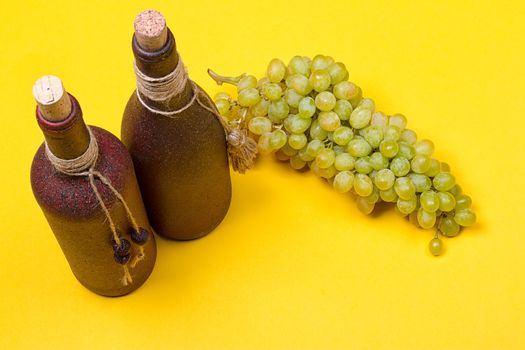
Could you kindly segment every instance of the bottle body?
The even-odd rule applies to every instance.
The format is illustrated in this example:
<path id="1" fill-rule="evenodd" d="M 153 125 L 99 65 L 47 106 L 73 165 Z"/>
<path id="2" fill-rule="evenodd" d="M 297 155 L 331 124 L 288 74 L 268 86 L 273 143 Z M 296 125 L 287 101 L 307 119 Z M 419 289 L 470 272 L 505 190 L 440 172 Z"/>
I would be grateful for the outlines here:
<path id="1" fill-rule="evenodd" d="M 156 258 L 156 246 L 153 234 L 141 248 L 144 257 L 133 266 L 127 263 L 132 282 L 123 281 L 123 266 L 115 261 L 112 240 L 112 232 L 108 224 L 108 220 L 86 176 L 68 176 L 57 171 L 46 155 L 43 143 L 36 153 L 31 167 L 31 183 L 34 195 L 44 214 L 75 276 L 81 284 L 95 293 L 106 296 L 118 296 L 128 294 L 143 284 L 152 272 Z M 104 175 L 122 196 L 138 224 L 146 229 L 150 229 L 147 217 L 134 172 L 132 161 L 124 145 L 114 136 L 105 130 L 91 126 L 92 135 L 97 139 L 99 153 L 94 169 Z M 95 183 L 119 234 L 128 240 L 131 226 L 122 202 L 117 199 L 112 191 L 97 179 Z M 55 137 L 55 142 L 63 136 L 64 141 L 79 139 L 70 133 L 77 129 L 82 131 L 85 127 L 80 113 L 74 113 L 63 123 L 64 128 L 50 131 L 39 121 L 49 145 Z M 132 245 L 131 257 L 138 255 L 138 245 Z M 79 109 L 75 100 L 74 106 Z"/>
<path id="2" fill-rule="evenodd" d="M 212 231 L 224 218 L 228 210 L 231 198 L 231 185 L 224 130 L 214 115 L 203 109 L 196 103 L 183 112 L 173 117 L 168 117 L 155 114 L 144 108 L 134 92 L 130 98 L 126 107 L 122 123 L 122 139 L 131 154 L 150 221 L 156 233 L 166 237 L 179 240 L 188 240 L 201 237 Z"/>
<path id="3" fill-rule="evenodd" d="M 216 108 L 205 97 L 205 92 L 188 78 L 180 93 L 163 103 L 151 100 L 141 95 L 142 103 L 137 96 L 137 91 L 132 94 L 127 104 L 122 121 L 121 136 L 131 155 L 150 222 L 155 232 L 165 237 L 178 240 L 188 240 L 201 237 L 212 231 L 223 219 L 228 210 L 231 199 L 231 184 L 225 132 L 215 115 L 201 106 L 192 98 L 199 93 L 201 103 L 212 109 Z M 148 76 L 156 78 L 162 77 L 173 72 L 180 60 L 176 50 L 173 35 L 168 30 L 168 41 L 158 52 L 149 52 L 142 49 L 133 37 L 133 50 L 137 68 Z M 145 107 L 143 103 L 158 110 L 172 111 L 182 109 L 181 111 L 169 116 L 156 113 Z"/>

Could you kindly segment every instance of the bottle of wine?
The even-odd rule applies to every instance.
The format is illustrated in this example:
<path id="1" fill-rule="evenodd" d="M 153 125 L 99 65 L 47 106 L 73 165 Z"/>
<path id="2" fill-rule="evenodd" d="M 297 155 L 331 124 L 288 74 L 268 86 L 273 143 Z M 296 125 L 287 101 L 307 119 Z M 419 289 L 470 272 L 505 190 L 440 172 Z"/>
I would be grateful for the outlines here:
<path id="1" fill-rule="evenodd" d="M 139 14 L 135 20 L 135 31 L 132 42 L 137 82 L 137 90 L 133 92 L 127 104 L 122 121 L 122 140 L 128 148 L 133 159 L 135 169 L 150 221 L 155 232 L 165 237 L 177 240 L 189 240 L 201 237 L 209 233 L 222 221 L 228 210 L 231 198 L 231 187 L 225 131 L 218 118 L 214 105 L 204 91 L 189 78 L 176 48 L 175 38 L 166 25 L 164 17 L 158 11 L 148 10 Z"/>
<path id="2" fill-rule="evenodd" d="M 156 258 L 156 244 L 147 217 L 136 178 L 131 158 L 125 146 L 112 134 L 98 127 L 88 127 L 84 122 L 80 106 L 75 98 L 64 90 L 61 81 L 53 76 L 44 76 L 35 82 L 33 93 L 37 103 L 36 115 L 38 123 L 46 139 L 35 154 L 31 170 L 31 183 L 34 194 L 75 276 L 81 284 L 93 292 L 106 296 L 120 296 L 130 293 L 142 285 L 152 272 Z"/>

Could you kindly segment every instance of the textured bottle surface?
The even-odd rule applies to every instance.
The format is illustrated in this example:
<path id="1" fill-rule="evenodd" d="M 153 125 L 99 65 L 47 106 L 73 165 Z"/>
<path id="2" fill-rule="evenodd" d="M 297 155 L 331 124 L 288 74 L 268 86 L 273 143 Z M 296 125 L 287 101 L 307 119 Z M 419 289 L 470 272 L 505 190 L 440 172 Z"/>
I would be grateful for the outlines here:
<path id="1" fill-rule="evenodd" d="M 90 185 L 87 177 L 70 176 L 58 173 L 45 154 L 44 144 L 38 150 L 34 158 L 31 170 L 31 182 L 34 194 L 75 276 L 85 287 L 98 294 L 109 296 L 118 296 L 128 294 L 143 284 L 152 272 L 156 258 L 156 244 L 152 234 L 143 246 L 145 258 L 129 269 L 133 281 L 125 285 L 122 281 L 122 265 L 116 263 L 113 257 L 112 234 L 106 217 Z M 95 127 L 90 127 L 98 143 L 99 154 L 95 169 L 103 174 L 122 195 L 139 225 L 149 230 L 149 225 L 129 154 L 123 144 L 114 136 L 105 130 Z M 116 199 L 112 192 L 98 180 L 95 180 L 102 198 L 106 204 L 120 234 L 129 240 L 129 231 L 131 227 L 122 203 Z"/>
<path id="2" fill-rule="evenodd" d="M 127 104 L 122 121 L 122 140 L 129 150 L 132 157 L 144 201 L 152 227 L 159 235 L 178 240 L 186 240 L 198 238 L 210 232 L 222 221 L 228 210 L 231 198 L 231 184 L 224 130 L 215 115 L 195 103 L 180 113 L 170 116 L 166 116 L 154 113 L 144 107 L 134 91 Z M 164 70 L 164 76 L 178 59 L 173 40 L 172 47 L 163 48 L 163 58 L 159 61 L 156 72 Z M 147 68 L 153 59 L 140 60 L 134 47 L 137 63 Z M 201 98 L 202 102 L 214 109 L 208 100 Z M 183 104 L 184 98 L 179 98 Z"/>

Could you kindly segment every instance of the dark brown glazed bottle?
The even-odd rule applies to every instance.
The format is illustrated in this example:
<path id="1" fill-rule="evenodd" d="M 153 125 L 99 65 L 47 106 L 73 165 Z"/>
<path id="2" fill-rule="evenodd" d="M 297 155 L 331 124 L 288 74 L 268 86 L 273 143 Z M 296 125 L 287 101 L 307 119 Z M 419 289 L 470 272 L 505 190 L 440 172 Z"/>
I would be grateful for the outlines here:
<path id="1" fill-rule="evenodd" d="M 175 74 L 180 76 L 173 81 L 179 91 L 163 99 L 153 98 L 139 89 L 132 94 L 127 104 L 122 121 L 122 140 L 129 150 L 133 160 L 141 191 L 151 224 L 155 232 L 165 237 L 177 240 L 189 240 L 201 237 L 209 233 L 222 221 L 228 210 L 231 198 L 231 185 L 225 131 L 213 113 L 194 101 L 196 96 L 206 96 L 203 90 L 188 78 L 176 48 L 175 38 L 166 26 L 164 18 L 156 11 L 149 10 L 141 13 L 135 20 L 135 33 L 132 40 L 132 45 L 138 79 L 140 74 L 145 76 L 141 79 L 157 79 Z M 215 108 L 208 98 L 201 98 L 199 102 L 205 104 L 210 110 Z M 179 71 L 175 70 L 179 64 Z"/>
<path id="2" fill-rule="evenodd" d="M 38 104 L 36 112 L 37 121 L 47 141 L 39 147 L 33 161 L 31 171 L 31 183 L 34 194 L 75 276 L 81 284 L 95 293 L 106 296 L 120 296 L 130 293 L 142 285 L 152 272 L 156 258 L 156 243 L 150 228 L 134 172 L 132 161 L 126 148 L 114 135 L 98 127 L 87 127 L 83 120 L 80 106 L 74 97 L 65 92 L 59 79 L 51 75 L 38 79 L 33 91 Z M 55 157 L 66 163 L 82 163 L 87 154 L 93 161 L 91 167 L 83 172 L 71 171 L 77 175 L 69 175 L 56 165 Z M 116 244 L 114 233 L 107 220 L 113 221 L 120 245 Z M 91 179 L 96 187 L 99 199 L 90 183 Z M 101 176 L 86 176 L 90 171 Z M 103 180 L 107 181 L 115 191 L 111 189 Z M 141 231 L 134 231 L 134 227 L 140 227 Z M 99 201 L 104 203 L 107 213 Z M 123 200 L 118 199 L 116 190 Z M 130 220 L 130 213 L 134 221 Z"/>

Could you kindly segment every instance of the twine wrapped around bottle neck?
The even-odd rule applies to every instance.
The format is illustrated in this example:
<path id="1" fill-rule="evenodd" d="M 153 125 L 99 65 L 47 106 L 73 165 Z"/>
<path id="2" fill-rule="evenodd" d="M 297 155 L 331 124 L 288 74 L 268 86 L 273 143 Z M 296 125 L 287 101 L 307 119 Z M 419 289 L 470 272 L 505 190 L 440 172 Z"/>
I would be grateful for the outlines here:
<path id="1" fill-rule="evenodd" d="M 188 80 L 187 71 L 180 57 L 174 70 L 165 76 L 158 78 L 151 77 L 140 71 L 135 61 L 133 64 L 137 83 L 137 91 L 151 100 L 160 103 L 166 104 L 175 96 L 183 92 Z"/>
<path id="2" fill-rule="evenodd" d="M 95 166 L 98 159 L 99 151 L 98 144 L 92 130 L 88 127 L 90 139 L 88 147 L 84 153 L 78 157 L 73 159 L 62 159 L 53 154 L 46 141 L 45 146 L 45 153 L 47 157 L 56 170 L 61 173 L 69 176 L 88 177 L 90 185 L 108 221 L 112 233 L 113 239 L 117 245 L 121 246 L 121 237 L 119 237 L 115 224 L 107 207 L 96 185 L 95 178 L 98 178 L 104 185 L 108 187 L 115 196 L 122 204 L 133 228 L 138 231 L 140 229 L 131 211 L 123 197 L 117 189 L 111 184 L 110 180 L 101 173 L 95 170 Z M 129 271 L 127 264 L 123 264 L 124 275 L 121 281 L 124 286 L 126 286 L 134 281 Z M 133 269 L 139 261 L 143 260 L 145 256 L 143 246 L 138 246 L 138 252 L 131 263 Z"/>
<path id="3" fill-rule="evenodd" d="M 140 71 L 134 61 L 134 67 L 137 83 L 136 96 L 142 106 L 152 113 L 172 118 L 189 108 L 196 102 L 200 106 L 214 115 L 218 120 L 226 133 L 227 151 L 234 171 L 244 173 L 249 169 L 253 167 L 257 151 L 257 143 L 243 131 L 237 128 L 234 128 L 227 123 L 215 108 L 211 108 L 200 100 L 201 95 L 211 106 L 215 106 L 208 95 L 199 89 L 197 85 L 189 79 L 186 69 L 179 55 L 179 59 L 176 68 L 172 72 L 165 76 L 158 78 L 149 77 Z M 166 111 L 157 109 L 148 105 L 142 97 L 143 96 L 152 101 L 158 102 L 167 106 L 171 98 L 181 93 L 189 80 L 191 82 L 192 90 L 192 97 L 187 104 L 178 109 Z"/>

